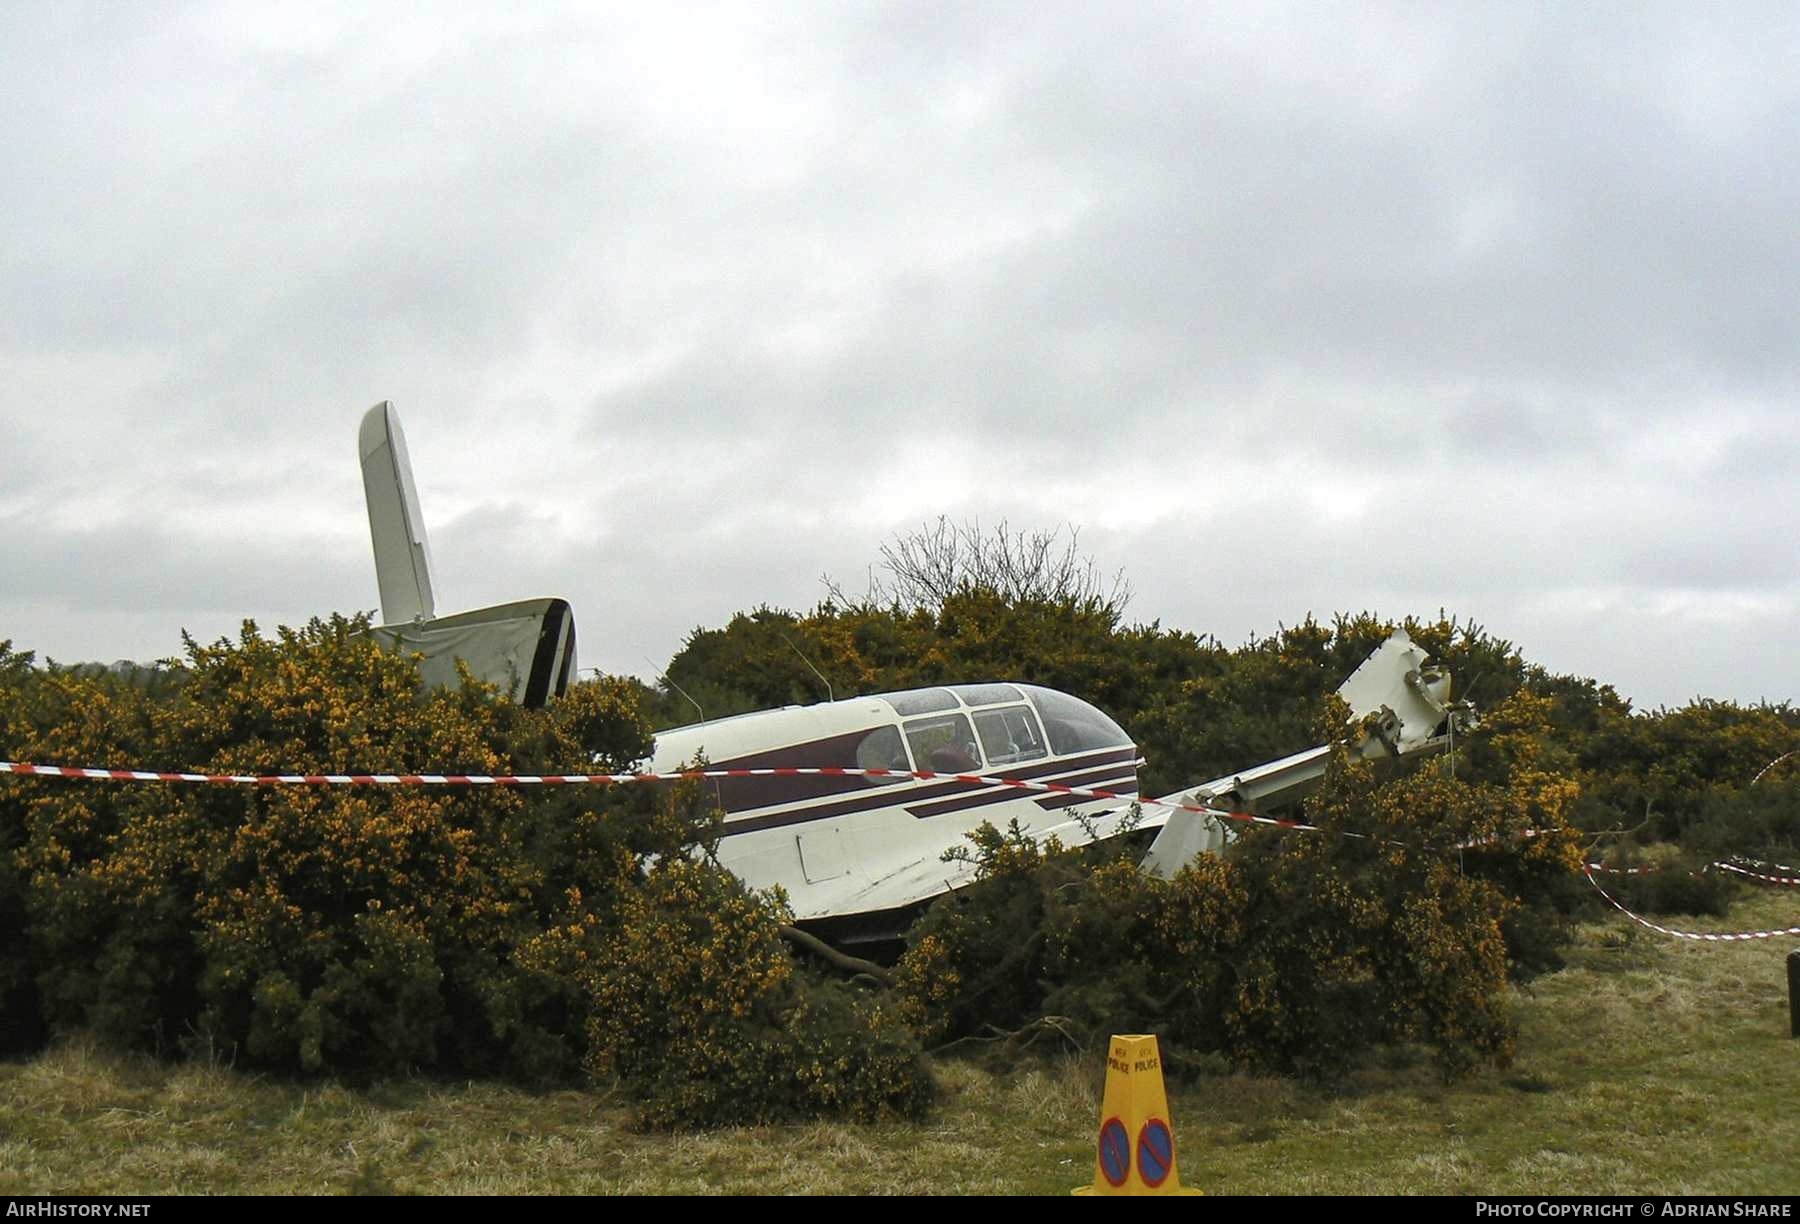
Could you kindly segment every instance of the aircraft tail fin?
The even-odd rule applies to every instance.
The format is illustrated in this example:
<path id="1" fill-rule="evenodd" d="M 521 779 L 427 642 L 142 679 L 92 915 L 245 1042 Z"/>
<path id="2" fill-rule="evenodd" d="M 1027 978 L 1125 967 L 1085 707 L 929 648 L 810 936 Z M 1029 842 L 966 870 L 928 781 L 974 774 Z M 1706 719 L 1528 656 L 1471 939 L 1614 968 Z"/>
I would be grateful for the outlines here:
<path id="1" fill-rule="evenodd" d="M 417 494 L 398 416 L 391 402 L 384 401 L 368 409 L 359 429 L 359 454 L 378 581 L 382 619 L 389 624 L 430 620 L 435 612 L 429 551 Z"/>
<path id="2" fill-rule="evenodd" d="M 359 454 L 376 567 L 383 624 L 369 630 L 370 636 L 387 648 L 418 653 L 421 678 L 430 686 L 457 685 L 459 659 L 477 679 L 494 684 L 525 706 L 536 707 L 564 693 L 576 667 L 574 619 L 568 602 L 555 598 L 524 600 L 437 618 L 425 526 L 398 415 L 391 402 L 384 401 L 367 410 L 359 428 Z"/>

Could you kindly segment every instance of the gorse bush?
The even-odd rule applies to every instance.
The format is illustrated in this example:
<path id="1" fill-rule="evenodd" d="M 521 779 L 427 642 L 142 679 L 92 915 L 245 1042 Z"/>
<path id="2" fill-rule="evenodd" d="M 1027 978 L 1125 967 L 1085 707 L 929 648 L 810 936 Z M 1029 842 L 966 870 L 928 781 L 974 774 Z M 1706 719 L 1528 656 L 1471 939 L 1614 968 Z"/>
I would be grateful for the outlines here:
<path id="1" fill-rule="evenodd" d="M 458 1013 L 499 1013 L 506 1008 L 506 950 L 530 929 L 546 875 L 525 853 L 532 816 L 525 798 L 510 792 L 38 784 L 22 856 L 43 964 L 39 977 L 51 1021 L 84 1023 L 116 1041 L 157 1047 L 190 1036 L 238 1047 L 258 1063 L 299 1069 L 386 1070 L 473 1060 L 507 1066 L 504 1035 L 476 1029 L 467 1051 L 439 1051 Z M 380 651 L 340 619 L 266 638 L 248 626 L 239 642 L 189 647 L 182 683 L 169 701 L 153 702 L 100 680 L 52 673 L 43 679 L 50 717 L 32 751 L 46 759 L 155 761 L 204 772 L 408 772 L 431 768 L 481 772 L 581 767 L 588 750 L 624 761 L 648 740 L 623 709 L 596 742 L 579 746 L 558 713 L 533 715 L 476 690 L 422 692 L 409 660 Z M 109 728 L 111 743 L 88 729 Z"/>
<path id="2" fill-rule="evenodd" d="M 775 931 L 786 916 L 770 899 L 745 892 L 715 869 L 687 860 L 667 860 L 652 869 L 643 887 L 628 892 L 621 920 L 608 930 L 569 930 L 559 969 L 579 984 L 588 1001 L 589 1068 L 595 1075 L 639 1086 L 640 1116 L 652 1126 L 771 1122 L 826 1115 L 873 1118 L 886 1113 L 915 1114 L 929 1101 L 928 1081 L 917 1072 L 918 1046 L 870 997 L 834 983 L 810 983 L 799 973 Z"/>
<path id="3" fill-rule="evenodd" d="M 782 910 L 706 859 L 718 818 L 695 790 L 578 787 L 525 794 L 510 788 L 131 786 L 10 778 L 0 784 L 0 912 L 18 924 L 0 952 L 7 1013 L 30 1027 L 84 1026 L 119 1044 L 165 1050 L 193 1043 L 261 1067 L 363 1076 L 432 1068 L 546 1079 L 589 1067 L 660 1109 L 646 1120 L 689 1124 L 916 1109 L 930 1088 L 915 1045 L 898 1023 L 850 999 L 818 1005 L 778 941 Z M 210 773 L 564 773 L 622 769 L 648 754 L 650 741 L 630 688 L 613 680 L 580 685 L 548 711 L 525 710 L 468 680 L 457 690 L 423 690 L 410 659 L 381 651 L 357 633 L 363 622 L 336 618 L 266 637 L 247 625 L 238 641 L 189 646 L 174 683 L 157 696 L 102 675 L 30 668 L 27 657 L 0 653 L 0 753 L 11 759 L 139 764 Z M 798 1094 L 795 1086 L 821 1079 L 805 1037 L 822 1028 L 837 1058 L 869 1070 Z M 710 1027 L 720 986 L 729 985 L 729 1028 Z M 685 1087 L 664 1105 L 663 1088 L 685 1075 Z"/>
<path id="4" fill-rule="evenodd" d="M 27 799 L 23 788 L 0 783 L 0 1055 L 34 1047 L 43 1040 L 45 1026 L 36 978 L 38 963 L 27 935 L 29 912 L 27 901 L 27 878 L 19 857 L 26 834 Z M 29 744 L 32 731 L 32 707 L 36 699 L 37 674 L 32 667 L 32 655 L 13 652 L 10 642 L 0 641 L 0 747 Z"/>
<path id="5" fill-rule="evenodd" d="M 1016 827 L 1001 831 L 987 825 L 973 834 L 982 884 L 939 902 L 914 928 L 896 974 L 900 1011 L 928 1043 L 978 1050 L 985 1041 L 1010 1053 L 1020 1045 L 1094 1042 L 1110 1032 L 1154 1031 L 1164 1036 L 1166 1052 L 1177 1062 L 1192 1051 L 1216 1048 L 1216 1042 L 1200 1030 L 1223 1015 L 1229 983 L 1228 953 L 1242 941 L 1245 897 L 1238 875 L 1221 858 L 1205 856 L 1168 882 L 1139 871 L 1131 847 L 1124 842 L 1065 850 L 1053 842 L 1042 847 Z"/>

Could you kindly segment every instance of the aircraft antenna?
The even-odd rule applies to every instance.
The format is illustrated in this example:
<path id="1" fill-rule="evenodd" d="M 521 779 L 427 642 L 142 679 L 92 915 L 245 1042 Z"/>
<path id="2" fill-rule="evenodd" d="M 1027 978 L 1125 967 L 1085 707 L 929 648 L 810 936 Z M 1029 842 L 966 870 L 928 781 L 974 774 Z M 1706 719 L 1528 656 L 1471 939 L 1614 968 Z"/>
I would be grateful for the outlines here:
<path id="1" fill-rule="evenodd" d="M 1454 710 L 1446 720 L 1447 741 L 1445 774 L 1449 779 L 1454 780 L 1455 776 L 1455 734 L 1457 718 Z M 1461 852 L 1459 848 L 1459 872 L 1461 863 Z"/>
<path id="2" fill-rule="evenodd" d="M 828 701 L 835 701 L 832 687 L 829 682 L 810 660 L 786 635 L 782 633 L 781 638 L 801 659 L 826 688 Z"/>
<path id="3" fill-rule="evenodd" d="M 667 684 L 694 707 L 700 716 L 700 722 L 704 724 L 708 721 L 701 706 L 690 695 L 663 672 L 656 668 L 655 664 L 648 656 L 644 656 L 646 663 L 649 664 L 657 678 Z"/>

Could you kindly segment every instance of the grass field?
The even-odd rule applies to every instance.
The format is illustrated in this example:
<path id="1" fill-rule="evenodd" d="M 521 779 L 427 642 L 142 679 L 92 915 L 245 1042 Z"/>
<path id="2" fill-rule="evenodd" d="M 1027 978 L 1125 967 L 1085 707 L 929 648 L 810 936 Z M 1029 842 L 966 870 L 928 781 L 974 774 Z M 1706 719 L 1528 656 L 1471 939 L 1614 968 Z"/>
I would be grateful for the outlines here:
<path id="1" fill-rule="evenodd" d="M 620 1104 L 589 1092 L 534 1093 L 504 1086 L 413 1080 L 358 1091 L 113 1055 L 73 1041 L 28 1061 L 0 1063 L 0 1193 L 739 1193 L 1058 1193 L 1090 1180 L 1104 1052 L 997 1074 L 952 1059 L 938 1065 L 943 1097 L 928 1124 L 770 1128 L 670 1136 L 631 1133 Z M 1521 1054 L 1513 1067 L 1445 1085 L 1427 1064 L 1399 1050 L 1330 1088 L 1223 1073 L 1171 1091 L 1183 1180 L 1210 1193 L 1800 1194 L 1800 1042 L 1789 1038 L 1784 959 L 1800 938 L 1703 945 L 1651 935 L 1618 918 L 1584 928 L 1566 969 L 1517 994 Z M 1800 925 L 1800 895 L 1748 891 L 1726 921 L 1668 923 L 1690 929 L 1742 929 Z"/>

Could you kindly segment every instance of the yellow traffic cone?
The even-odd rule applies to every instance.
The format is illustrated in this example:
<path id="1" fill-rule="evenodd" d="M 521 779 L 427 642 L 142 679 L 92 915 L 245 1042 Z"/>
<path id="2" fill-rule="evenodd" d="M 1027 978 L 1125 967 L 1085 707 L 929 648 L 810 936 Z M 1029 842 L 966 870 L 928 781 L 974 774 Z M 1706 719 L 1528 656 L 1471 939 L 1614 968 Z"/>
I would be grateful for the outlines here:
<path id="1" fill-rule="evenodd" d="M 1115 1035 L 1110 1040 L 1106 1088 L 1101 1108 L 1094 1181 L 1073 1191 L 1077 1195 L 1200 1195 L 1201 1191 L 1181 1187 L 1157 1040 L 1154 1035 Z"/>

